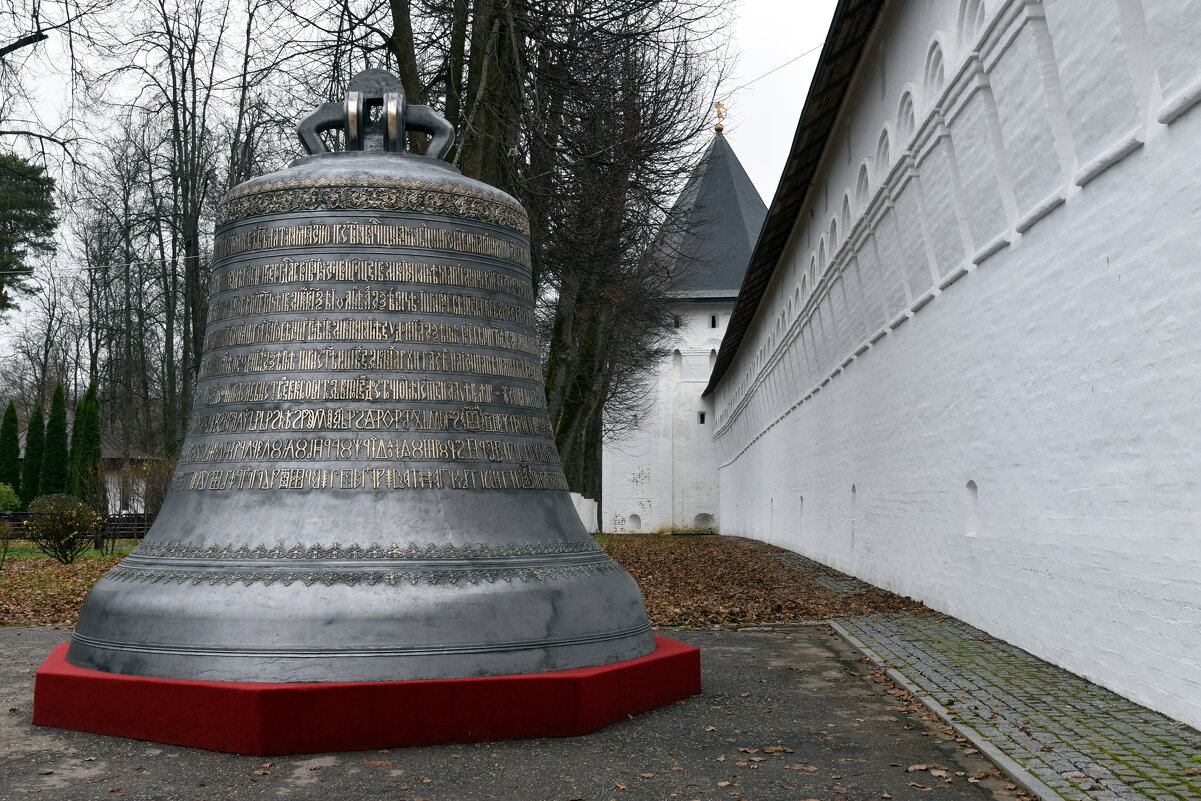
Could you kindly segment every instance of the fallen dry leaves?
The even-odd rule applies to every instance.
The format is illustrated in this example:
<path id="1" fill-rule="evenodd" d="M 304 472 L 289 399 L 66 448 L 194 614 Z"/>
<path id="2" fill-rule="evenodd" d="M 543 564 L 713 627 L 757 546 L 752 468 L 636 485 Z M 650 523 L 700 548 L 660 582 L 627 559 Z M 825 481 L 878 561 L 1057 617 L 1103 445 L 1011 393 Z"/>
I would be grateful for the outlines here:
<path id="1" fill-rule="evenodd" d="M 122 555 L 83 557 L 66 566 L 53 560 L 35 557 L 11 557 L 0 569 L 0 625 L 50 625 L 73 626 L 86 593 L 101 576 L 121 559 Z"/>
<path id="2" fill-rule="evenodd" d="M 824 577 L 850 581 L 849 577 L 823 566 L 801 567 L 781 562 L 776 556 L 787 551 L 762 543 L 732 537 L 642 534 L 601 535 L 597 538 L 605 550 L 630 572 L 641 587 L 653 624 L 661 626 L 729 626 L 806 621 L 900 610 L 929 611 L 919 603 L 867 585 L 854 593 L 838 593 L 816 582 Z M 101 575 L 120 560 L 120 556 L 86 557 L 66 566 L 45 558 L 13 557 L 0 570 L 0 625 L 50 625 L 73 626 L 86 592 Z"/>
<path id="3" fill-rule="evenodd" d="M 923 611 L 927 608 L 912 600 L 864 584 L 861 591 L 841 594 L 813 581 L 822 577 L 850 580 L 846 575 L 825 567 L 805 568 L 782 563 L 775 555 L 788 552 L 763 543 L 731 537 L 646 534 L 598 535 L 597 540 L 639 583 L 653 624 L 663 626 L 746 625 L 793 621 L 806 621 L 900 610 Z"/>

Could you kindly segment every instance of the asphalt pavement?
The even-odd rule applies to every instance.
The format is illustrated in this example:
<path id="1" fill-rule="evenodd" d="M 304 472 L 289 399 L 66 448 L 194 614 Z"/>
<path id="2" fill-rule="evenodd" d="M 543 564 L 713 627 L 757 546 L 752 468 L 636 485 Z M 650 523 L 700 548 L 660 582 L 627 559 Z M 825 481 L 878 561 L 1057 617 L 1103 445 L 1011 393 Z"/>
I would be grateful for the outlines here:
<path id="1" fill-rule="evenodd" d="M 30 722 L 34 672 L 54 644 L 67 640 L 69 631 L 44 628 L 0 627 L 0 799 L 93 799 L 300 799 L 327 800 L 385 798 L 394 801 L 640 801 L 644 799 L 711 799 L 757 801 L 825 801 L 985 799 L 1012 801 L 1021 792 L 974 748 L 901 692 L 858 652 L 826 626 L 799 626 L 757 631 L 692 630 L 661 633 L 702 648 L 704 693 L 584 736 L 265 758 L 221 753 L 35 726 Z"/>

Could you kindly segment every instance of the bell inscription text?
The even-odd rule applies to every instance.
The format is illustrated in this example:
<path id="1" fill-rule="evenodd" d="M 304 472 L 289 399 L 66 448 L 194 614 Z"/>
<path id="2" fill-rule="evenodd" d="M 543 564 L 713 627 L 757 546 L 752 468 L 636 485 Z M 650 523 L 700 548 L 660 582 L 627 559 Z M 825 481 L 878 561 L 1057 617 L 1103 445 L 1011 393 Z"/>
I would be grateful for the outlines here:
<path id="1" fill-rule="evenodd" d="M 566 489 L 545 411 L 524 225 L 507 229 L 487 219 L 395 221 L 368 202 L 359 210 L 344 201 L 335 220 L 298 222 L 295 212 L 245 225 L 231 213 L 218 236 L 207 332 L 193 423 L 170 489 L 177 492 L 257 490 Z M 390 203 L 405 208 L 430 202 L 431 190 L 391 187 Z M 353 196 L 353 187 L 340 187 L 343 201 Z M 423 197 L 405 201 L 404 192 L 420 192 Z M 382 188 L 360 187 L 362 198 Z M 465 207 L 479 209 L 479 198 Z"/>

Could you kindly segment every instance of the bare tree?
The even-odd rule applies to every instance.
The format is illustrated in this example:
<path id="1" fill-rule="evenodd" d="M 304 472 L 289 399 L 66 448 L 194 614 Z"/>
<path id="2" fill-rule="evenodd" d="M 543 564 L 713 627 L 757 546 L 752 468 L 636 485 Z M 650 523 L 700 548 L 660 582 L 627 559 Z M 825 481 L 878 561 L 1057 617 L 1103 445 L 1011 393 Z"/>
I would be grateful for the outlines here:
<path id="1" fill-rule="evenodd" d="M 78 137 L 74 131 L 74 116 L 68 112 L 62 119 L 47 120 L 44 115 L 45 102 L 31 94 L 31 79 L 38 70 L 30 67 L 39 59 L 65 61 L 67 66 L 59 71 L 73 81 L 81 75 L 81 65 L 78 59 L 79 48 L 91 44 L 94 32 L 104 24 L 97 20 L 114 4 L 115 0 L 12 0 L 0 7 L 0 141 L 25 143 L 37 150 L 49 145 L 56 146 L 74 162 Z"/>
<path id="2" fill-rule="evenodd" d="M 211 0 L 127 0 L 115 14 L 103 15 L 107 0 L 60 0 L 56 9 L 85 11 L 95 35 L 64 37 L 88 48 L 89 112 L 105 122 L 93 140 L 78 148 L 81 163 L 70 189 L 69 254 L 80 268 L 68 303 L 84 311 L 73 317 L 65 312 L 66 285 L 40 298 L 35 322 L 18 337 L 32 392 L 43 394 L 46 381 L 64 374 L 99 379 L 108 416 L 129 448 L 172 451 L 182 438 L 203 344 L 214 202 L 221 191 L 297 155 L 292 124 L 306 109 L 342 93 L 350 76 L 368 66 L 398 71 L 409 101 L 441 107 L 460 135 L 450 158 L 466 173 L 515 194 L 530 212 L 534 280 L 544 346 L 547 404 L 571 487 L 598 496 L 600 443 L 606 426 L 619 426 L 642 402 L 641 382 L 662 354 L 669 323 L 670 279 L 656 254 L 672 198 L 693 166 L 712 93 L 722 74 L 724 0 L 243 0 L 233 7 Z M 0 54 L 0 81 L 22 78 L 13 58 L 36 51 L 36 41 Z M 0 28 L 0 49 L 37 30 L 55 35 L 46 25 Z"/>
<path id="3" fill-rule="evenodd" d="M 667 307 L 671 282 L 652 252 L 672 199 L 699 155 L 696 146 L 716 84 L 723 76 L 722 0 L 388 0 L 343 1 L 326 10 L 296 0 L 288 6 L 327 75 L 346 75 L 359 66 L 391 66 L 400 72 L 406 94 L 416 102 L 439 103 L 460 134 L 451 158 L 466 174 L 507 190 L 522 201 L 531 215 L 534 280 L 544 326 L 547 403 L 570 486 L 596 497 L 600 489 L 599 456 L 606 409 L 639 396 L 637 387 L 661 355 L 670 320 Z"/>

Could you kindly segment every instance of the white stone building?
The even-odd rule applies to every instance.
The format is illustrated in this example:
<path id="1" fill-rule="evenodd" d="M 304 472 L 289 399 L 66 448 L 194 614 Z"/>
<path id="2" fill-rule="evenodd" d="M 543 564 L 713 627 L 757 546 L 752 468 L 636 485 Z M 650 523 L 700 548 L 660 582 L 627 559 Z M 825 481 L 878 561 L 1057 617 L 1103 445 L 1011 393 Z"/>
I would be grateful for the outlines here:
<path id="1" fill-rule="evenodd" d="M 685 236 L 672 238 L 664 249 L 665 268 L 673 271 L 675 336 L 671 353 L 648 382 L 646 411 L 623 437 L 605 443 L 602 458 L 602 529 L 608 531 L 644 531 L 716 527 L 718 523 L 717 463 L 714 444 L 712 403 L 702 397 L 767 208 L 719 129 L 677 201 L 675 212 Z"/>
<path id="2" fill-rule="evenodd" d="M 1201 724 L 1201 172 L 1201 4 L 1184 0 L 847 0 L 839 5 L 791 152 L 722 344 L 706 397 L 714 402 L 722 531 L 776 543 L 946 612 L 1194 727 Z"/>

